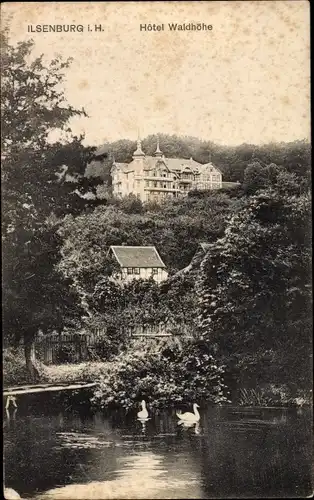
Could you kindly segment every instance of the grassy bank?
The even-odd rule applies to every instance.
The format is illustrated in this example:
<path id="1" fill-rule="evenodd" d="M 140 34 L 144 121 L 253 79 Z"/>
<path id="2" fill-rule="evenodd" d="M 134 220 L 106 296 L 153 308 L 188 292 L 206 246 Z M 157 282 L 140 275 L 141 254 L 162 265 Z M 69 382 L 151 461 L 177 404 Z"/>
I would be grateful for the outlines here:
<path id="1" fill-rule="evenodd" d="M 76 364 L 46 365 L 37 360 L 36 364 L 40 377 L 40 381 L 44 383 L 71 383 L 77 381 L 93 381 L 97 380 L 102 376 L 107 375 L 110 362 L 84 362 Z M 3 355 L 3 386 L 6 387 L 25 384 L 32 383 L 25 368 L 25 361 L 22 350 L 18 349 L 5 349 Z"/>

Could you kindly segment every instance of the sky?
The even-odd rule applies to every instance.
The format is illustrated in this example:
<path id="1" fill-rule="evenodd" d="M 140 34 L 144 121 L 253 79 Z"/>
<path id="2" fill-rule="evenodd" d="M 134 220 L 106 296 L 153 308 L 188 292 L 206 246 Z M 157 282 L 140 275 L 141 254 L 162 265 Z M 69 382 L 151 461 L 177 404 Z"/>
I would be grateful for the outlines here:
<path id="1" fill-rule="evenodd" d="M 84 107 L 90 117 L 75 119 L 71 122 L 74 133 L 85 133 L 85 145 L 101 145 L 105 140 L 136 139 L 139 132 L 142 137 L 152 134 L 163 133 L 194 136 L 220 144 L 233 145 L 248 143 L 286 142 L 310 138 L 310 64 L 309 3 L 303 0 L 267 1 L 178 2 L 86 2 L 32 3 L 12 2 L 2 4 L 2 25 L 9 19 L 11 43 L 32 39 L 35 43 L 34 56 L 43 53 L 47 62 L 57 55 L 74 59 L 66 74 L 64 89 L 68 102 L 78 108 Z M 27 27 L 31 25 L 55 24 L 83 25 L 85 31 L 70 33 L 29 33 Z M 204 23 L 212 26 L 212 31 L 170 31 L 167 23 Z M 140 31 L 140 24 L 164 24 L 164 31 Z M 87 24 L 101 24 L 103 32 L 87 31 Z"/>

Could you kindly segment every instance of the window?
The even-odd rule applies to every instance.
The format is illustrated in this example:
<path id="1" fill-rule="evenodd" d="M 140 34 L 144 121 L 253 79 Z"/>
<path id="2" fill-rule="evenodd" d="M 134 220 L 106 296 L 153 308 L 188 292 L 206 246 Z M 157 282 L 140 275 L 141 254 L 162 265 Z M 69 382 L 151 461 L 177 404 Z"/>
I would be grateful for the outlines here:
<path id="1" fill-rule="evenodd" d="M 133 274 L 133 268 L 127 268 L 127 273 L 128 275 Z"/>
<path id="2" fill-rule="evenodd" d="M 157 187 L 157 182 L 154 182 L 154 187 Z"/>
<path id="3" fill-rule="evenodd" d="M 167 188 L 167 184 L 164 184 L 163 187 L 166 188 Z"/>
<path id="4" fill-rule="evenodd" d="M 157 275 L 158 273 L 158 268 L 152 268 L 152 273 L 153 275 Z"/>
<path id="5" fill-rule="evenodd" d="M 139 275 L 140 273 L 140 269 L 139 268 L 135 268 L 133 269 L 134 273 L 134 274 Z"/>

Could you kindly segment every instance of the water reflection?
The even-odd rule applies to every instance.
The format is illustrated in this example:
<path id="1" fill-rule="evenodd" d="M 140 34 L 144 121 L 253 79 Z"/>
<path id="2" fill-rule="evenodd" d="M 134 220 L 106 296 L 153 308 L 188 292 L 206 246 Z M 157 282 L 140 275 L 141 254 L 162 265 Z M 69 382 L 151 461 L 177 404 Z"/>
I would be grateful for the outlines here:
<path id="1" fill-rule="evenodd" d="M 139 499 L 188 498 L 203 498 L 202 494 L 197 481 L 193 479 L 169 477 L 168 471 L 165 467 L 164 456 L 148 452 L 143 452 L 124 458 L 120 458 L 116 472 L 118 476 L 115 480 L 105 481 L 91 482 L 87 484 L 77 484 L 51 490 L 38 497 L 38 499 L 62 499 L 66 500 L 71 499 L 119 499 L 134 498 Z"/>
<path id="2" fill-rule="evenodd" d="M 194 429 L 195 434 L 201 434 L 200 422 L 186 422 L 181 420 L 181 421 L 178 422 L 178 426 L 181 426 L 182 429 Z"/>
<path id="3" fill-rule="evenodd" d="M 137 420 L 141 423 L 142 429 L 142 434 L 145 434 L 146 430 L 146 423 L 151 419 L 149 418 L 138 418 Z"/>
<path id="4" fill-rule="evenodd" d="M 12 421 L 14 422 L 16 419 L 17 408 L 16 406 L 12 412 L 10 409 L 6 408 L 6 412 L 7 424 L 8 428 L 11 424 L 11 420 Z"/>
<path id="5" fill-rule="evenodd" d="M 202 409 L 200 422 L 193 423 L 177 422 L 175 412 L 161 412 L 143 420 L 117 412 L 111 414 L 75 415 L 62 411 L 49 415 L 26 415 L 21 412 L 6 419 L 5 443 L 6 477 L 7 485 L 19 492 L 22 497 L 58 499 L 64 499 L 151 498 L 261 498 L 287 496 L 302 497 L 311 494 L 311 415 L 309 411 L 257 409 L 221 408 Z"/>

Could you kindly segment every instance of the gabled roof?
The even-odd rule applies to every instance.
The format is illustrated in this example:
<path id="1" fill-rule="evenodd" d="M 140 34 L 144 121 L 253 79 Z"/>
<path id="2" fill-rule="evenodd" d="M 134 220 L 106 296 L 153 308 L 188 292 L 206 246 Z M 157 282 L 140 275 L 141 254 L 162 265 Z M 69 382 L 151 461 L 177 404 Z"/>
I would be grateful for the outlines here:
<path id="1" fill-rule="evenodd" d="M 171 170 L 175 170 L 180 171 L 182 170 L 183 166 L 187 165 L 193 169 L 197 164 L 197 166 L 202 165 L 192 160 L 188 159 L 172 158 L 166 158 L 164 157 L 160 158 L 152 156 L 146 156 L 143 160 L 144 166 L 144 170 L 150 170 L 155 167 L 157 162 L 160 161 L 164 162 L 167 167 Z"/>
<path id="2" fill-rule="evenodd" d="M 208 170 L 209 167 L 215 170 L 219 173 L 222 174 L 222 172 L 218 167 L 211 163 L 206 163 L 208 164 L 201 164 L 201 169 L 204 170 Z"/>
<path id="3" fill-rule="evenodd" d="M 187 166 L 188 166 L 193 169 L 194 165 L 201 165 L 193 160 L 187 159 L 171 158 L 167 158 L 166 161 L 170 169 L 174 170 L 178 170 L 180 171 Z"/>
<path id="4" fill-rule="evenodd" d="M 194 171 L 192 167 L 188 164 L 186 164 L 182 166 L 182 172 L 190 171 L 190 172 L 194 173 Z"/>
<path id="5" fill-rule="evenodd" d="M 168 172 L 170 171 L 166 161 L 164 158 L 157 158 L 157 160 L 155 164 L 156 168 L 158 167 L 162 168 L 162 167 L 166 168 Z"/>
<path id="6" fill-rule="evenodd" d="M 168 158 L 163 157 L 145 156 L 143 159 L 143 166 L 144 170 L 151 170 L 162 163 L 170 170 L 178 173 L 184 171 L 187 167 L 196 174 L 204 173 L 210 168 L 215 169 L 218 173 L 222 174 L 222 171 L 217 167 L 211 163 L 203 164 L 199 163 L 192 159 Z M 133 167 L 138 168 L 136 161 L 133 160 L 129 163 L 119 163 L 115 162 L 114 164 L 117 168 L 123 172 L 126 172 L 126 170 L 132 171 Z"/>
<path id="7" fill-rule="evenodd" d="M 111 246 L 110 248 L 121 267 L 129 267 L 148 268 L 153 267 L 160 268 L 164 268 L 166 267 L 154 246 Z"/>

